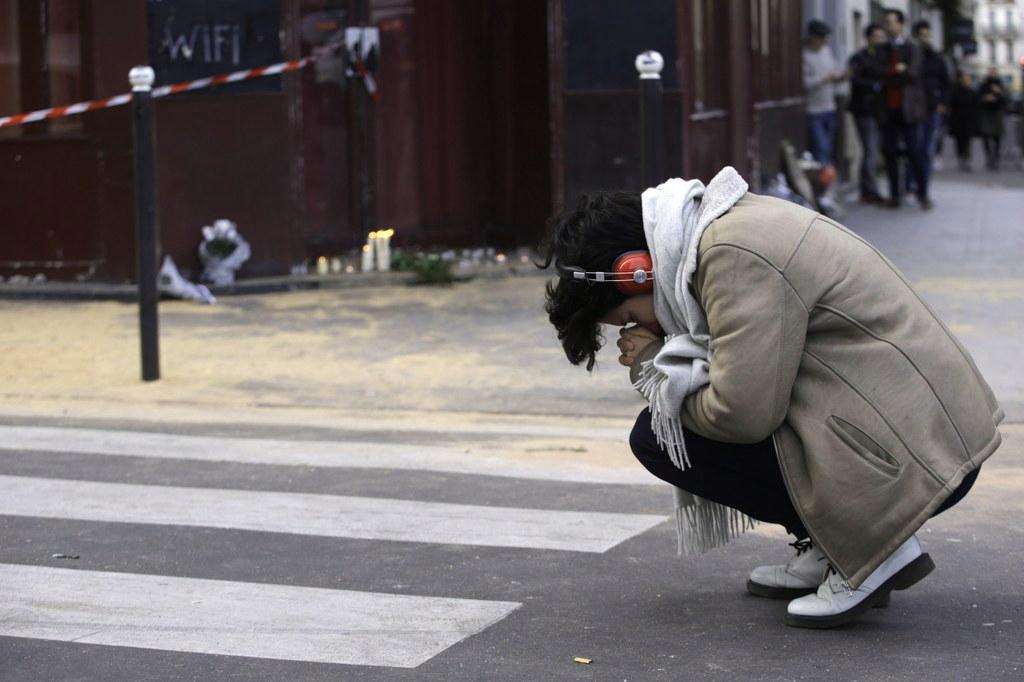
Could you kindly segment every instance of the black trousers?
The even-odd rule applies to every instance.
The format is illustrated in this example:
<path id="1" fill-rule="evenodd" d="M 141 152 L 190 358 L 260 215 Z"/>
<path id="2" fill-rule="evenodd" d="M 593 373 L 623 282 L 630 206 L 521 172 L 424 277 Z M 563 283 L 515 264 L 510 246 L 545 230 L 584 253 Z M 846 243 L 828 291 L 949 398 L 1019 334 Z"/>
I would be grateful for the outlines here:
<path id="1" fill-rule="evenodd" d="M 684 428 L 687 452 L 691 466 L 685 472 L 674 465 L 666 451 L 659 446 L 652 430 L 650 410 L 645 409 L 638 417 L 630 437 L 632 451 L 642 465 L 656 477 L 696 495 L 739 510 L 757 520 L 782 525 L 799 540 L 809 536 L 787 492 L 771 439 L 752 444 L 731 444 L 710 440 Z M 980 471 L 980 467 L 968 475 L 954 492 L 942 503 L 933 516 L 953 506 L 968 493 Z"/>
<path id="2" fill-rule="evenodd" d="M 988 168 L 992 169 L 997 167 L 999 162 L 1000 152 L 1001 136 L 986 135 L 982 137 L 986 158 Z"/>
<path id="3" fill-rule="evenodd" d="M 900 188 L 906 185 L 900 182 L 900 152 L 905 150 L 911 178 L 913 179 L 917 195 L 921 197 L 928 197 L 928 179 L 925 168 L 926 161 L 919 140 L 922 124 L 909 123 L 904 118 L 902 112 L 890 111 L 888 120 L 882 126 L 882 147 L 890 189 L 890 199 L 899 199 L 902 193 Z"/>
<path id="4" fill-rule="evenodd" d="M 972 137 L 968 135 L 962 135 L 958 136 L 955 136 L 957 154 L 959 160 L 968 161 L 970 160 L 971 145 Z"/>

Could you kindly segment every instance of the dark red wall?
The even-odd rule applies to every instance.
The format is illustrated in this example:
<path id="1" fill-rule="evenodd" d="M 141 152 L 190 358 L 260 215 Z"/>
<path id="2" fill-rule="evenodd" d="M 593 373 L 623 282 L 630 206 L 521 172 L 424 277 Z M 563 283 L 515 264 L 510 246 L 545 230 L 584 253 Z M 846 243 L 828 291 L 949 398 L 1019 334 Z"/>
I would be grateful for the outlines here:
<path id="1" fill-rule="evenodd" d="M 307 260 L 306 245 L 311 216 L 307 215 L 307 182 L 323 174 L 325 167 L 303 168 L 304 119 L 303 80 L 307 73 L 285 73 L 278 90 L 244 94 L 211 88 L 200 93 L 162 98 L 155 102 L 157 185 L 162 247 L 187 275 L 198 276 L 197 248 L 201 238 L 201 227 L 221 218 L 233 220 L 252 247 L 252 256 L 239 273 L 240 277 L 285 274 L 291 266 Z M 300 14 L 296 0 L 281 0 L 282 51 L 286 60 L 297 57 L 302 49 L 297 31 Z M 316 227 L 331 223 L 330 211 L 325 208 L 317 215 Z M 305 139 L 316 135 L 325 124 L 314 119 L 315 126 Z M 310 106 L 319 104 L 318 92 L 312 93 Z"/>
<path id="2" fill-rule="evenodd" d="M 81 115 L 81 124 L 68 131 L 53 131 L 46 122 L 10 131 L 0 142 L 0 198 L 7 209 L 0 245 L 0 274 L 41 274 L 58 279 L 92 278 L 114 281 L 128 281 L 134 269 L 133 201 L 130 109 L 123 107 Z M 144 3 L 111 3 L 83 0 L 79 7 L 81 50 L 81 89 L 87 98 L 102 98 L 128 91 L 127 73 L 131 66 L 146 61 L 145 32 L 137 29 L 146 24 Z M 33 20 L 29 11 L 39 3 L 21 2 L 21 21 Z M 22 43 L 22 60 L 31 60 L 37 47 Z M 22 101 L 25 108 L 51 105 L 50 101 L 36 101 L 31 98 Z M 33 79 L 23 77 L 23 83 L 30 86 Z M 38 94 L 38 83 L 28 88 Z M 111 35 L 122 36 L 119 40 L 110 40 Z"/>
<path id="3" fill-rule="evenodd" d="M 281 94 L 254 94 L 158 100 L 156 110 L 159 210 L 163 251 L 171 255 L 180 266 L 194 270 L 198 263 L 196 252 L 202 226 L 221 218 L 233 219 L 252 246 L 252 258 L 244 267 L 248 274 L 276 274 L 287 271 L 288 265 L 305 260 L 302 232 L 293 228 L 297 201 L 289 172 L 292 149 L 285 99 Z"/>
<path id="4" fill-rule="evenodd" d="M 547 87 L 546 3 L 535 0 L 520 2 L 467 0 L 398 2 L 389 0 L 377 11 L 376 22 L 382 32 L 381 100 L 375 107 L 376 223 L 397 228 L 396 243 L 432 245 L 532 244 L 541 234 L 550 203 L 549 142 Z"/>

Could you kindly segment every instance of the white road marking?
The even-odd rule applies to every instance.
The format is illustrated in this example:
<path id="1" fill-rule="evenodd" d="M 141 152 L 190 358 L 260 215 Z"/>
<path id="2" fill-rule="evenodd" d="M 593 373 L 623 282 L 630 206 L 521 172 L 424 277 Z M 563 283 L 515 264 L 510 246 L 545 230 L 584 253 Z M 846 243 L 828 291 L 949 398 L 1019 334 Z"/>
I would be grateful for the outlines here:
<path id="1" fill-rule="evenodd" d="M 522 604 L 513 602 L 427 597 L 254 583 L 0 564 L 0 635 L 5 636 L 174 651 L 326 663 L 414 668 L 460 641 L 500 621 Z"/>
<path id="2" fill-rule="evenodd" d="M 381 540 L 544 549 L 600 553 L 664 521 L 664 516 L 633 514 L 545 510 L 319 494 L 129 484 L 0 475 L 0 515 L 25 516 L 111 522 L 191 526 Z"/>
<path id="3" fill-rule="evenodd" d="M 614 469 L 588 465 L 583 459 L 569 454 L 561 461 L 534 462 L 508 457 L 466 453 L 460 448 L 352 442 L 296 441 L 266 439 L 195 436 L 130 431 L 22 426 L 0 426 L 0 448 L 7 450 L 66 452 L 255 464 L 353 468 L 381 468 L 484 475 L 540 480 L 591 483 L 666 485 L 639 466 Z"/>

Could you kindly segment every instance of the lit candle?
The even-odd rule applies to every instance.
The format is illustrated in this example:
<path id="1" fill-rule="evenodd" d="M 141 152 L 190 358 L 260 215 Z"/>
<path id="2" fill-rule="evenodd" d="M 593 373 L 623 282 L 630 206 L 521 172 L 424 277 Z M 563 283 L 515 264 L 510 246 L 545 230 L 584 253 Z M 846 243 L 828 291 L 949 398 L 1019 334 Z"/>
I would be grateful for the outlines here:
<path id="1" fill-rule="evenodd" d="M 390 266 L 391 255 L 390 248 L 390 240 L 394 233 L 394 229 L 388 229 L 377 232 L 376 247 L 376 259 L 377 269 L 381 271 L 390 271 Z"/>
<path id="2" fill-rule="evenodd" d="M 324 256 L 320 256 L 317 260 L 317 273 L 320 275 L 324 275 L 328 273 L 329 269 L 328 259 Z"/>
<path id="3" fill-rule="evenodd" d="M 361 270 L 364 272 L 368 272 L 374 270 L 374 254 L 373 245 L 375 241 L 375 233 L 370 233 L 367 243 L 362 248 L 362 253 Z"/>

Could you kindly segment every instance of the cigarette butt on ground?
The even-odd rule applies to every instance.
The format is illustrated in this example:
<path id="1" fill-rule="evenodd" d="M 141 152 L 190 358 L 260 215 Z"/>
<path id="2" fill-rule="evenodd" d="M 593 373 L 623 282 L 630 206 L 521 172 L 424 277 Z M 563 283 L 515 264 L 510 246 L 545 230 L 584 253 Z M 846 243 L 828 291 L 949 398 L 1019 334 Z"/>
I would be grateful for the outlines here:
<path id="1" fill-rule="evenodd" d="M 574 662 L 582 664 L 590 664 L 593 660 L 589 658 L 579 657 L 575 657 Z"/>

